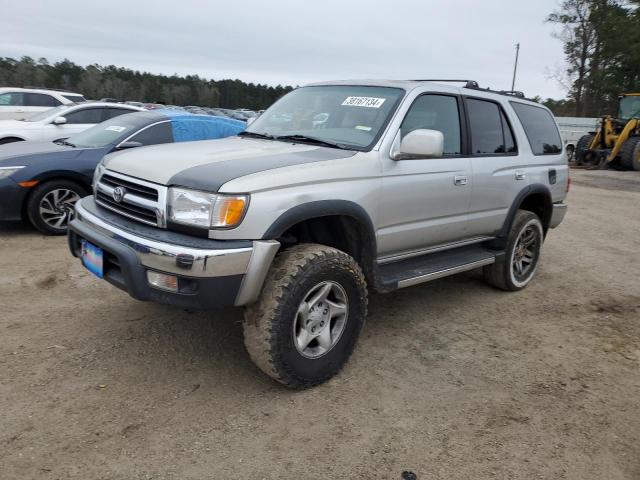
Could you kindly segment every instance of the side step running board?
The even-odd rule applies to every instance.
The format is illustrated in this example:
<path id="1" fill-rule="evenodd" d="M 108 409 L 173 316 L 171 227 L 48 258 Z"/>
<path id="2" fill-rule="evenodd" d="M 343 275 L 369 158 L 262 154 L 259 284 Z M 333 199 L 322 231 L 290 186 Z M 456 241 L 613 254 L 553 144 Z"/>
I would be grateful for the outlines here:
<path id="1" fill-rule="evenodd" d="M 411 286 L 481 267 L 494 263 L 497 257 L 503 253 L 489 250 L 477 245 L 473 245 L 434 253 L 401 261 L 383 265 L 379 267 L 379 275 L 382 291 L 388 291 Z"/>

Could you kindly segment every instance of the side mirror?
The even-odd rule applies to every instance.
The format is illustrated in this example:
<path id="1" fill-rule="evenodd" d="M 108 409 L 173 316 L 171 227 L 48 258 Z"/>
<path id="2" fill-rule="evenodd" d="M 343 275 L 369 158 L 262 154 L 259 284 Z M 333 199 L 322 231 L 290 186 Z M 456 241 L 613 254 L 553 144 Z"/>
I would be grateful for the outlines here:
<path id="1" fill-rule="evenodd" d="M 139 147 L 145 146 L 140 142 L 134 141 L 126 141 L 116 146 L 116 150 L 121 150 Z"/>
<path id="2" fill-rule="evenodd" d="M 414 159 L 435 158 L 442 157 L 444 149 L 444 137 L 442 132 L 436 130 L 420 129 L 410 131 L 400 142 L 399 149 L 396 149 L 391 155 L 394 160 Z"/>
<path id="3" fill-rule="evenodd" d="M 57 116 L 59 117 L 55 117 L 52 123 L 55 125 L 63 125 L 67 123 L 67 121 L 66 117 L 62 116 Z"/>

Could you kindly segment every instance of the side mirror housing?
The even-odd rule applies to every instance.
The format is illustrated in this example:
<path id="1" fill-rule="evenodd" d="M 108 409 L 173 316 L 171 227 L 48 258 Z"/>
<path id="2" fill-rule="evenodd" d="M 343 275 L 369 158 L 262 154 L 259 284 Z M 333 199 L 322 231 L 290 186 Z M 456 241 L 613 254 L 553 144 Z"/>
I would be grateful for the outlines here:
<path id="1" fill-rule="evenodd" d="M 420 129 L 416 129 L 407 134 L 400 142 L 399 146 L 391 155 L 394 160 L 414 159 L 435 158 L 442 157 L 444 150 L 444 137 L 442 132 L 436 130 Z"/>
<path id="2" fill-rule="evenodd" d="M 141 142 L 133 141 L 125 141 L 116 146 L 116 150 L 121 150 L 140 147 L 144 146 Z"/>
<path id="3" fill-rule="evenodd" d="M 57 116 L 59 117 L 55 117 L 52 123 L 55 125 L 63 125 L 67 123 L 67 121 L 66 117 L 62 116 Z"/>

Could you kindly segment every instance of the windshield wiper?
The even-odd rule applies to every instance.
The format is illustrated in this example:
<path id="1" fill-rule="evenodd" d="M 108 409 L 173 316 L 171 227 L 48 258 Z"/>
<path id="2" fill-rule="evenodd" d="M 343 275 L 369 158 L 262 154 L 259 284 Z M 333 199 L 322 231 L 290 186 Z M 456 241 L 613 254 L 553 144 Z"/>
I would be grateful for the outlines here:
<path id="1" fill-rule="evenodd" d="M 297 141 L 311 143 L 332 148 L 344 149 L 348 149 L 345 145 L 317 138 L 304 135 L 296 134 L 291 135 L 287 135 L 277 136 L 273 138 L 276 140 L 288 140 L 296 142 Z"/>
<path id="2" fill-rule="evenodd" d="M 255 138 L 267 139 L 272 140 L 276 138 L 272 135 L 271 135 L 264 133 L 251 132 L 247 131 L 244 131 L 240 133 L 239 132 L 238 136 L 245 136 Z"/>
<path id="3" fill-rule="evenodd" d="M 76 148 L 76 145 L 64 139 L 62 139 L 54 141 L 54 143 L 61 145 L 69 146 L 73 148 Z"/>

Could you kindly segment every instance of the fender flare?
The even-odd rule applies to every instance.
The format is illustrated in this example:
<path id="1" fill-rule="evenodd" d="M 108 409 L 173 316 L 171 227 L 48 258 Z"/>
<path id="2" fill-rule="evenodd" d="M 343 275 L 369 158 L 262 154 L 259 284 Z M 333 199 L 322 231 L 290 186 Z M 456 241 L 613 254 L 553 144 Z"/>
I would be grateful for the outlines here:
<path id="1" fill-rule="evenodd" d="M 358 227 L 358 232 L 365 244 L 361 246 L 363 253 L 361 266 L 367 276 L 373 278 L 375 274 L 375 261 L 377 257 L 377 245 L 374 225 L 369 215 L 361 206 L 354 202 L 346 200 L 323 200 L 304 203 L 291 208 L 280 215 L 267 230 L 261 238 L 265 240 L 271 240 L 276 239 L 283 235 L 288 229 L 301 222 L 312 219 L 330 216 L 345 216 L 354 219 Z"/>
<path id="2" fill-rule="evenodd" d="M 536 183 L 524 187 L 516 196 L 508 212 L 504 223 L 497 236 L 499 238 L 506 238 L 516 213 L 526 198 L 531 195 L 536 194 L 542 194 L 545 200 L 544 208 L 545 216 L 541 219 L 546 236 L 552 213 L 553 205 L 550 189 L 545 185 Z"/>

